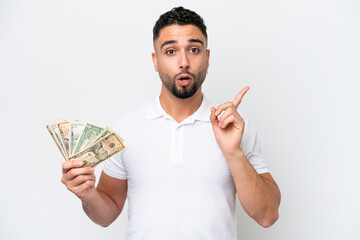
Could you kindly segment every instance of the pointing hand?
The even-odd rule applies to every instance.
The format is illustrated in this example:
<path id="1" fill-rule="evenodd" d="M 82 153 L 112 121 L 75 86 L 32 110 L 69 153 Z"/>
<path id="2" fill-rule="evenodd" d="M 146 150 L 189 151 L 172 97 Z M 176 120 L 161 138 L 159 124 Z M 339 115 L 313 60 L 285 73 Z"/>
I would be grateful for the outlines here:
<path id="1" fill-rule="evenodd" d="M 237 94 L 233 101 L 224 103 L 218 106 L 217 110 L 212 106 L 210 118 L 215 136 L 217 142 L 224 155 L 230 155 L 234 154 L 236 150 L 240 149 L 240 145 L 244 131 L 245 123 L 243 119 L 237 111 L 237 109 L 241 102 L 243 97 L 249 89 L 249 87 L 245 87 Z"/>

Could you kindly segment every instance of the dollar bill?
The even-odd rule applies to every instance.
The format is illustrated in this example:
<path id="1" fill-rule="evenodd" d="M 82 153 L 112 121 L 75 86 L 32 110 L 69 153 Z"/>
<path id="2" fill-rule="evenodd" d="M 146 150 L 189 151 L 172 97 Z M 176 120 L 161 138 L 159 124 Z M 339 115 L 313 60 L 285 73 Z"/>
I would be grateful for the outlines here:
<path id="1" fill-rule="evenodd" d="M 76 144 L 79 139 L 84 128 L 85 128 L 86 122 L 70 121 L 70 130 L 69 147 L 69 151 L 70 155 L 72 155 L 74 151 Z"/>
<path id="2" fill-rule="evenodd" d="M 106 128 L 89 144 L 91 144 L 106 136 L 108 134 L 114 131 L 110 130 L 112 129 Z"/>
<path id="3" fill-rule="evenodd" d="M 56 124 L 60 134 L 60 137 L 62 141 L 64 150 L 67 156 L 69 156 L 71 155 L 69 151 L 69 139 L 70 135 L 69 128 L 69 121 L 63 121 Z"/>
<path id="4" fill-rule="evenodd" d="M 68 120 L 61 120 L 59 121 L 58 121 L 50 125 L 50 127 L 53 131 L 55 135 L 56 139 L 59 143 L 59 144 L 61 147 L 62 151 L 66 158 L 67 156 L 68 158 L 68 155 L 66 151 L 65 150 L 63 140 L 62 140 L 58 126 L 58 123 L 60 123 Z"/>
<path id="5" fill-rule="evenodd" d="M 46 127 L 51 136 L 61 153 L 65 160 L 67 161 L 66 154 L 65 156 L 64 149 L 62 147 L 59 135 L 57 134 L 56 127 L 56 123 L 64 120 L 60 119 L 56 119 L 56 120 L 46 125 Z"/>
<path id="6" fill-rule="evenodd" d="M 96 140 L 97 141 L 101 138 L 102 138 L 108 134 L 114 131 L 110 130 L 112 129 L 106 127 L 104 131 L 92 142 L 93 144 Z M 124 139 L 119 136 L 118 136 L 123 143 L 124 141 Z"/>
<path id="7" fill-rule="evenodd" d="M 68 158 L 69 161 L 77 160 L 78 161 L 84 161 L 84 166 L 96 167 L 100 163 L 104 161 L 112 156 L 125 149 L 126 147 L 121 140 L 121 139 L 115 132 L 111 132 L 104 137 L 95 142 L 84 150 L 73 155 Z"/>
<path id="8" fill-rule="evenodd" d="M 99 126 L 91 123 L 86 123 L 86 124 L 79 138 L 73 151 L 73 155 L 74 154 L 79 152 L 92 142 L 104 131 L 104 127 Z"/>

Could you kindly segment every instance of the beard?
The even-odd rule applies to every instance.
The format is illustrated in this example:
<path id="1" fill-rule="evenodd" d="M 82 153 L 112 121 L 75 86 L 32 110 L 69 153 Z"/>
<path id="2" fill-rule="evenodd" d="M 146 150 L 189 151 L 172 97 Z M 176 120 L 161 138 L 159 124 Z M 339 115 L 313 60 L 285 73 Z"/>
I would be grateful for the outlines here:
<path id="1" fill-rule="evenodd" d="M 162 82 L 167 89 L 176 97 L 182 99 L 186 99 L 192 97 L 197 91 L 201 86 L 205 79 L 207 72 L 207 68 L 204 68 L 197 74 L 190 73 L 189 71 L 185 70 L 179 73 L 172 77 L 169 75 L 165 73 L 163 73 L 159 71 L 159 75 Z M 187 74 L 191 76 L 192 76 L 193 82 L 190 86 L 186 86 L 178 88 L 176 85 L 176 78 L 182 74 Z"/>

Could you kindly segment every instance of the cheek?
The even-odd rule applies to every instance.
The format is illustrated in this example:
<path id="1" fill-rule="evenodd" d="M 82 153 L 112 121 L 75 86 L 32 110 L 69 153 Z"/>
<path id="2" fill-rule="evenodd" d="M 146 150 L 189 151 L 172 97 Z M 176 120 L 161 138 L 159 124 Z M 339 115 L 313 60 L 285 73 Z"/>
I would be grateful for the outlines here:
<path id="1" fill-rule="evenodd" d="M 165 59 L 167 60 L 160 59 L 158 62 L 158 69 L 159 71 L 168 72 L 174 71 L 174 68 L 175 70 L 177 65 L 175 60 L 173 59 Z"/>
<path id="2" fill-rule="evenodd" d="M 195 68 L 196 67 L 200 69 L 204 69 L 202 68 L 207 67 L 207 58 L 206 60 L 205 56 L 202 57 L 198 58 L 200 57 L 193 58 L 192 64 Z"/>

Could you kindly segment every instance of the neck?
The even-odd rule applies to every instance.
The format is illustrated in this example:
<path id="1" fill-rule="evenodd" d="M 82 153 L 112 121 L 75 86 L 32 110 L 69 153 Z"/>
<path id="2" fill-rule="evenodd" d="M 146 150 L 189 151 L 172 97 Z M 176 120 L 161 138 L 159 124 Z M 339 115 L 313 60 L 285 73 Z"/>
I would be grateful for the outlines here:
<path id="1" fill-rule="evenodd" d="M 197 91 L 192 97 L 185 99 L 181 99 L 174 96 L 167 89 L 163 84 L 162 87 L 160 97 L 160 103 L 166 113 L 170 115 L 173 118 L 179 123 L 183 121 L 185 119 L 190 116 L 200 107 L 202 100 L 201 86 Z"/>

